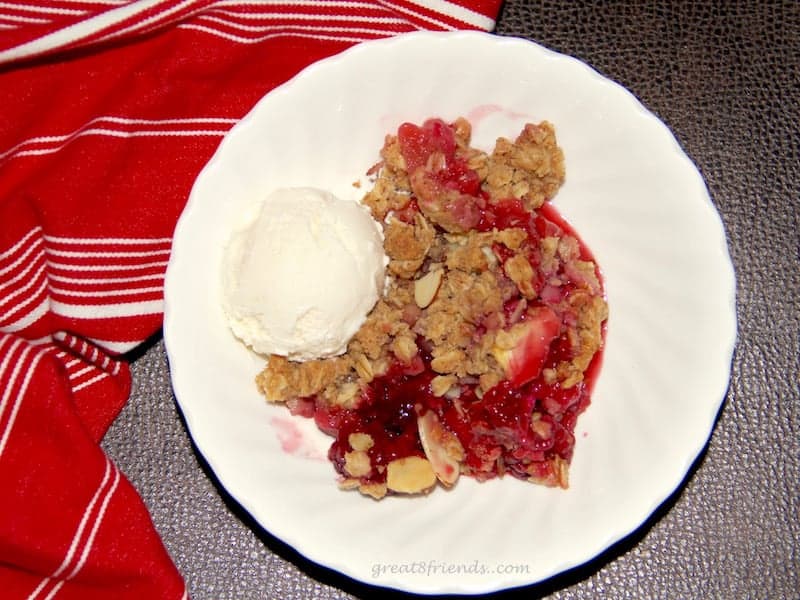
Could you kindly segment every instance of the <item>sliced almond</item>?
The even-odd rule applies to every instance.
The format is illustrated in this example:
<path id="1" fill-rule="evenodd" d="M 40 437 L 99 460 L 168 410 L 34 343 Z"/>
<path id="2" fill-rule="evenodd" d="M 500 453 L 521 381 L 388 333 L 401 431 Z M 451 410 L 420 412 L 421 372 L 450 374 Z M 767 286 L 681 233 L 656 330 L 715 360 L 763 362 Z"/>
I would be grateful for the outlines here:
<path id="1" fill-rule="evenodd" d="M 415 303 L 421 308 L 425 308 L 430 305 L 439 289 L 442 281 L 443 273 L 443 269 L 436 269 L 429 272 L 425 275 L 414 282 L 414 295 Z"/>
<path id="2" fill-rule="evenodd" d="M 418 417 L 417 421 L 420 438 L 425 454 L 429 461 L 437 478 L 444 484 L 448 486 L 453 485 L 460 475 L 460 462 L 464 456 L 463 448 L 457 437 L 443 426 L 434 412 L 430 410 Z"/>
<path id="3" fill-rule="evenodd" d="M 386 484 L 389 489 L 396 492 L 412 494 L 426 491 L 436 483 L 436 476 L 430 462 L 424 458 L 417 456 L 409 456 L 391 461 L 387 466 L 387 477 Z"/>

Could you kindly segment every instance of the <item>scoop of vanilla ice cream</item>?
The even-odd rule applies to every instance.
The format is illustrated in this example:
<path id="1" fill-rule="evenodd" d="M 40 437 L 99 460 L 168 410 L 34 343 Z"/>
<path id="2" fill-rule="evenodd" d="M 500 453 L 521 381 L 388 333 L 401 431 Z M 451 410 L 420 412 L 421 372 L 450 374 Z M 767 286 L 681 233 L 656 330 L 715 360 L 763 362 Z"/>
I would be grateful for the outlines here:
<path id="1" fill-rule="evenodd" d="M 258 353 L 280 355 L 299 361 L 335 356 L 345 352 L 348 342 L 361 326 L 383 291 L 387 258 L 384 252 L 380 227 L 362 205 L 314 188 L 284 188 L 270 194 L 241 229 L 234 232 L 225 251 L 223 262 L 223 306 L 233 333 Z"/>

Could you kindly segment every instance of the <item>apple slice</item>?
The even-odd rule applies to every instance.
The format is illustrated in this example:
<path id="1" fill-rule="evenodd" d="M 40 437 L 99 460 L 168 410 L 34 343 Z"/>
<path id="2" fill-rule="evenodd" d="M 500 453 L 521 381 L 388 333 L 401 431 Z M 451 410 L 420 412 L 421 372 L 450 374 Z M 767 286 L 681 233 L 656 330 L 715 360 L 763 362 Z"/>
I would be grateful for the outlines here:
<path id="1" fill-rule="evenodd" d="M 491 352 L 505 372 L 507 378 L 516 388 L 534 379 L 540 374 L 552 342 L 558 336 L 560 329 L 560 320 L 553 310 L 547 307 L 535 307 L 528 310 L 523 320 L 517 323 L 508 330 L 498 332 Z"/>

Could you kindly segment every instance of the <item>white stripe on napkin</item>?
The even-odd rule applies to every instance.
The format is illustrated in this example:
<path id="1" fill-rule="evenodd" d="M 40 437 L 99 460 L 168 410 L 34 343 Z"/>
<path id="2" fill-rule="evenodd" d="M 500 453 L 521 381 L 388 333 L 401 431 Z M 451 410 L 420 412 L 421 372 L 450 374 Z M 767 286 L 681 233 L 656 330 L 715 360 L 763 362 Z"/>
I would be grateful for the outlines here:
<path id="1" fill-rule="evenodd" d="M 163 0 L 139 0 L 139 1 L 121 5 L 33 40 L 0 52 L 0 63 L 31 57 L 64 46 L 72 44 L 88 37 L 115 24 L 125 22 L 139 14 L 144 13 L 162 4 L 172 4 Z M 148 21 L 156 17 L 149 17 Z"/>
<path id="2" fill-rule="evenodd" d="M 106 136 L 120 138 L 153 137 L 215 136 L 220 137 L 224 136 L 237 119 L 212 117 L 207 117 L 176 119 L 135 119 L 112 116 L 101 116 L 91 120 L 79 128 L 67 134 L 31 137 L 0 153 L 0 161 L 25 156 L 36 156 L 55 153 L 77 138 L 85 136 Z"/>
<path id="3" fill-rule="evenodd" d="M 15 421 L 19 408 L 26 393 L 34 371 L 45 352 L 41 349 L 36 349 L 19 338 L 14 338 L 5 354 L 5 358 L 0 366 L 0 381 L 5 390 L 0 401 L 0 459 L 1 459 Z M 5 373 L 11 365 L 10 360 L 15 357 L 13 369 L 6 378 Z M 9 407 L 10 398 L 13 398 L 13 404 Z M 33 351 L 33 357 L 27 358 Z M 22 381 L 17 385 L 21 375 Z M 5 421 L 5 425 L 1 424 Z"/>
<path id="4" fill-rule="evenodd" d="M 120 481 L 120 472 L 105 456 L 105 469 L 102 479 L 95 492 L 85 509 L 63 560 L 57 569 L 49 576 L 44 578 L 33 592 L 28 596 L 28 600 L 36 600 L 50 586 L 49 592 L 43 598 L 47 600 L 54 596 L 67 580 L 74 578 L 84 565 L 91 550 L 98 530 L 103 520 L 109 503 Z M 96 508 L 99 501 L 101 506 Z"/>

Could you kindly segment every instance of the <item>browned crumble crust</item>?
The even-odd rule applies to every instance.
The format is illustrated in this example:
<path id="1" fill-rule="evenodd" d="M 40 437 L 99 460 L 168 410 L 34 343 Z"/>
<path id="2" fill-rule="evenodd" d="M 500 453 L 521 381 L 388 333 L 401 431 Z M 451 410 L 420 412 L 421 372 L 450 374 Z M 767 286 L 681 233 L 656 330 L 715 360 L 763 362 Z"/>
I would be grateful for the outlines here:
<path id="1" fill-rule="evenodd" d="M 538 125 L 527 124 L 514 143 L 502 137 L 498 140 L 494 151 L 488 159 L 486 183 L 486 188 L 494 198 L 514 197 L 522 199 L 529 210 L 540 207 L 546 200 L 553 197 L 563 182 L 565 173 L 563 154 L 557 145 L 553 126 L 546 121 Z"/>
<path id="2" fill-rule="evenodd" d="M 592 357 L 602 345 L 602 324 L 608 314 L 593 262 L 579 260 L 579 242 L 570 236 L 541 238 L 537 251 L 539 265 L 530 264 L 527 232 L 517 228 L 481 232 L 454 224 L 448 211 L 455 199 L 441 194 L 418 211 L 407 212 L 413 197 L 427 194 L 430 182 L 409 178 L 396 136 L 388 135 L 381 153 L 381 161 L 371 171 L 375 183 L 362 200 L 384 229 L 384 248 L 389 260 L 390 284 L 342 356 L 299 363 L 273 355 L 256 380 L 258 388 L 273 403 L 315 397 L 333 406 L 354 407 L 371 379 L 386 373 L 393 361 L 410 364 L 419 356 L 421 342 L 431 358 L 430 367 L 438 374 L 430 384 L 435 396 L 447 395 L 464 383 L 476 384 L 479 396 L 507 377 L 494 352 L 507 341 L 516 316 L 503 313 L 504 302 L 518 297 L 517 317 L 537 298 L 532 282 L 536 271 L 554 289 L 567 274 L 586 289 L 568 295 L 568 307 L 578 318 L 570 341 L 576 351 L 573 359 L 543 373 L 546 380 L 567 388 L 581 381 Z M 554 195 L 564 180 L 564 160 L 550 123 L 528 124 L 514 142 L 500 137 L 491 155 L 469 147 L 471 128 L 467 121 L 461 118 L 454 123 L 458 152 L 479 175 L 490 203 L 509 198 L 519 198 L 528 210 L 536 209 Z M 361 480 L 371 469 L 367 452 L 373 441 L 367 437 L 351 438 L 344 466 L 348 476 L 340 484 L 378 499 L 387 493 L 387 484 Z M 426 458 L 406 462 L 390 471 L 389 490 L 410 492 L 428 489 L 436 480 Z M 543 483 L 566 486 L 567 462 L 555 457 L 555 480 Z M 457 462 L 464 452 L 450 442 L 449 454 Z M 497 258 L 500 250 L 508 257 L 503 263 Z"/>

